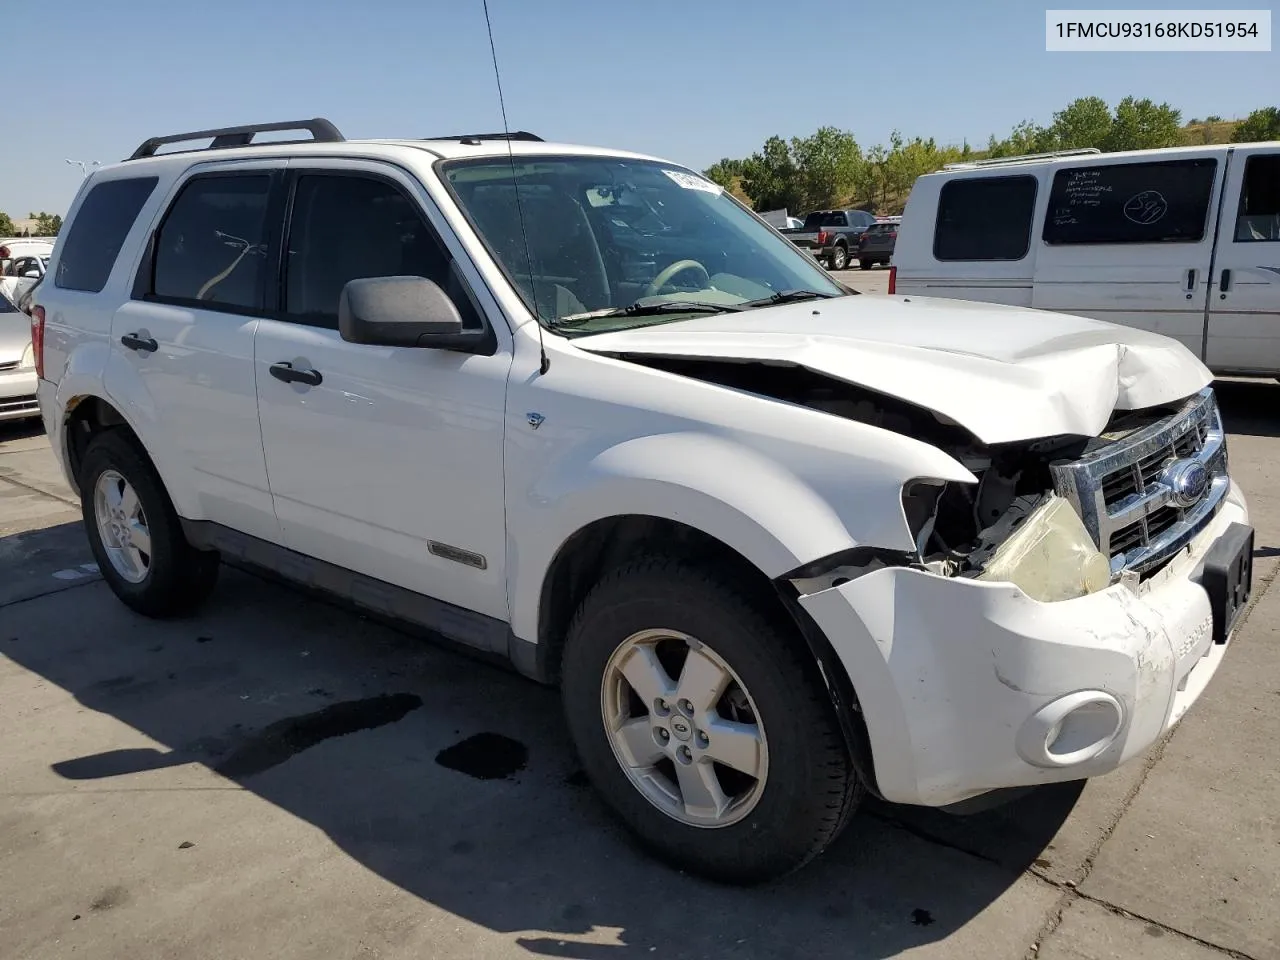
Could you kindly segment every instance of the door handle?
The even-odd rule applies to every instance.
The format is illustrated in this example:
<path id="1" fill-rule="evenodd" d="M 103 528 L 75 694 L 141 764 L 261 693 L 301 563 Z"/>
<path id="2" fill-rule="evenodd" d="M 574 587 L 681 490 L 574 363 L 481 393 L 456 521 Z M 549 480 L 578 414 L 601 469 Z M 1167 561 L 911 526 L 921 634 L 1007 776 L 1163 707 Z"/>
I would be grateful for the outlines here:
<path id="1" fill-rule="evenodd" d="M 1230 290 L 1231 272 L 1230 268 L 1224 268 L 1221 273 L 1220 290 L 1220 299 L 1225 299 L 1226 292 Z"/>
<path id="2" fill-rule="evenodd" d="M 1186 290 L 1188 291 L 1187 295 L 1187 299 L 1192 299 L 1192 291 L 1194 291 L 1196 284 L 1197 271 L 1193 267 L 1187 271 L 1187 277 Z"/>
<path id="3" fill-rule="evenodd" d="M 273 377 L 287 383 L 301 383 L 311 386 L 318 386 L 322 381 L 322 374 L 316 370 L 301 370 L 295 369 L 290 362 L 279 362 L 270 366 L 269 371 Z"/>
<path id="4" fill-rule="evenodd" d="M 135 333 L 128 333 L 120 337 L 121 344 L 131 350 L 144 353 L 153 352 L 158 349 L 158 344 L 156 340 L 151 338 L 141 338 Z"/>

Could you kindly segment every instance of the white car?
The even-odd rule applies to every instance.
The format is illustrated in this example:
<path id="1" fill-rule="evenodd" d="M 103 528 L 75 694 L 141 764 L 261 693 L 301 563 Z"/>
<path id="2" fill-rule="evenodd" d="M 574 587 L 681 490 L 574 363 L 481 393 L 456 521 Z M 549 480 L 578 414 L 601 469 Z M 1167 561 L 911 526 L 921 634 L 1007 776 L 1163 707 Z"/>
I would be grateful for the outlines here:
<path id="1" fill-rule="evenodd" d="M 40 417 L 40 410 L 37 400 L 37 382 L 29 316 L 20 311 L 11 297 L 12 291 L 4 289 L 4 284 L 0 281 L 0 422 Z"/>
<path id="2" fill-rule="evenodd" d="M 722 881 L 755 882 L 798 868 L 834 839 L 867 790 L 898 803 L 948 807 L 1003 789 L 1094 777 L 1136 757 L 1181 718 L 1219 667 L 1251 585 L 1252 531 L 1244 498 L 1228 473 L 1223 427 L 1206 368 L 1176 341 L 1096 321 L 976 303 L 852 295 L 722 189 L 680 165 L 624 152 L 546 143 L 529 134 L 349 142 L 326 120 L 161 136 L 84 181 L 33 307 L 41 411 L 55 450 L 82 499 L 86 529 L 105 580 L 125 604 L 154 617 L 193 610 L 212 590 L 222 555 L 259 565 L 507 659 L 526 675 L 561 687 L 568 725 L 589 778 L 622 821 L 668 861 Z M 316 142 L 252 143 L 256 132 L 298 127 Z M 161 144 L 212 138 L 212 148 L 153 156 Z"/>

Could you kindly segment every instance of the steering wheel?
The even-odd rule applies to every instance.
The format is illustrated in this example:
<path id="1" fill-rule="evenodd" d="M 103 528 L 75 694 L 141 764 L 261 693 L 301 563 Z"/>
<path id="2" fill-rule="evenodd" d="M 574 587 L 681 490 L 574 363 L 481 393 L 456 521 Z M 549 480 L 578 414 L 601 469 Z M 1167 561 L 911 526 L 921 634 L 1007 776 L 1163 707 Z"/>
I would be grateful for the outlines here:
<path id="1" fill-rule="evenodd" d="M 687 271 L 699 273 L 703 287 L 709 286 L 709 274 L 707 270 L 700 262 L 690 259 L 685 259 L 674 262 L 662 270 L 646 288 L 644 297 L 652 297 L 658 295 L 671 281 L 676 276 Z"/>

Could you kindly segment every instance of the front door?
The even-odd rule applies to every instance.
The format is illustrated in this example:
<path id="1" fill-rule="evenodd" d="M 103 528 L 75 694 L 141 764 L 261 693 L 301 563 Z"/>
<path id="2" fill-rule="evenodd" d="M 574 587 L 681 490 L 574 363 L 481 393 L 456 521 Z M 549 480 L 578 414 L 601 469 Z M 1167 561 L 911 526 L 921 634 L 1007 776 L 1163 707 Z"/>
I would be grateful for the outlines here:
<path id="1" fill-rule="evenodd" d="M 1206 342 L 1206 363 L 1215 371 L 1263 372 L 1273 374 L 1280 370 L 1280 147 L 1269 145 L 1233 147 L 1215 254 Z"/>
<path id="2" fill-rule="evenodd" d="M 348 280 L 367 277 L 413 275 L 433 280 L 450 293 L 468 326 L 485 325 L 459 265 L 432 224 L 444 222 L 420 184 L 398 168 L 369 161 L 292 161 L 288 180 L 291 197 L 278 318 L 262 321 L 255 343 L 258 401 L 270 485 L 285 545 L 303 554 L 495 618 L 508 619 L 505 583 L 505 533 L 503 440 L 506 381 L 511 362 L 509 333 L 503 324 L 493 329 L 490 355 L 354 344 L 342 340 L 336 327 L 339 296 Z M 298 371 L 308 379 L 284 381 Z"/>
<path id="3" fill-rule="evenodd" d="M 270 495 L 258 419 L 253 347 L 268 278 L 277 257 L 271 208 L 282 184 L 285 160 L 248 165 L 206 164 L 177 186 L 146 250 L 132 297 L 113 316 L 111 351 L 104 378 L 108 394 L 125 404 L 132 418 L 143 425 L 151 452 L 182 499 L 188 519 L 213 521 L 266 540 L 279 541 L 279 532 Z"/>

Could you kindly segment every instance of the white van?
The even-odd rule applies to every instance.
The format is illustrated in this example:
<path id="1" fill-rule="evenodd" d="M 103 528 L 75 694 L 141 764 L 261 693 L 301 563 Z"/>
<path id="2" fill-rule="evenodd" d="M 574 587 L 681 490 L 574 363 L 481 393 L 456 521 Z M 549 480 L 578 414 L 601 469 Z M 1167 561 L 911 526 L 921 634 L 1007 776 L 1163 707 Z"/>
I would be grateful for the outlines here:
<path id="1" fill-rule="evenodd" d="M 1182 341 L 1217 374 L 1280 375 L 1280 142 L 1161 149 L 1107 154 L 1090 149 L 951 165 L 917 180 L 906 205 L 893 260 L 890 292 L 995 302 L 1087 316 L 1156 332 Z"/>

